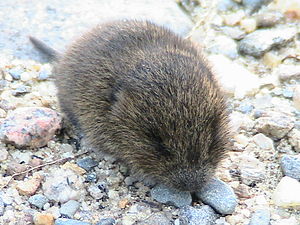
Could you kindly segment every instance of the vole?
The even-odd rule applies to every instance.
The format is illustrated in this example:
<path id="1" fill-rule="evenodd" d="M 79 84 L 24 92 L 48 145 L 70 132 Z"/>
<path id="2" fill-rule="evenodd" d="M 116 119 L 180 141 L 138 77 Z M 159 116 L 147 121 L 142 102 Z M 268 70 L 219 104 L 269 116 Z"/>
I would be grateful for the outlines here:
<path id="1" fill-rule="evenodd" d="M 197 45 L 191 41 L 180 37 L 171 31 L 148 21 L 126 20 L 128 21 L 115 21 L 99 25 L 79 38 L 67 48 L 66 52 L 62 54 L 47 46 L 36 38 L 29 37 L 34 46 L 54 60 L 54 69 L 55 81 L 58 91 L 58 97 L 61 110 L 74 125 L 79 130 L 84 134 L 84 138 L 88 145 L 99 151 L 110 154 L 124 162 L 134 174 L 141 178 L 146 178 L 183 191 L 195 191 L 200 189 L 204 183 L 212 177 L 218 164 L 224 157 L 228 148 L 229 139 L 228 116 L 225 99 L 211 69 Z"/>

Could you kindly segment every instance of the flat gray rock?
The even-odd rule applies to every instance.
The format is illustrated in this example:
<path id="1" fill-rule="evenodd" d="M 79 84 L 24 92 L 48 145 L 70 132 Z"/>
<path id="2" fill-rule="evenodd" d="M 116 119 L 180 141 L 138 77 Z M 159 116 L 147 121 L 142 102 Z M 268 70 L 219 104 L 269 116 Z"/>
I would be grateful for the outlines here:
<path id="1" fill-rule="evenodd" d="M 74 200 L 69 200 L 69 201 L 63 204 L 60 209 L 60 214 L 66 217 L 71 218 L 73 217 L 76 212 L 79 208 L 80 206 L 79 202 L 78 202 Z"/>
<path id="2" fill-rule="evenodd" d="M 296 34 L 296 30 L 293 28 L 283 28 L 279 29 L 265 29 L 257 30 L 252 33 L 247 35 L 244 39 L 239 42 L 238 48 L 239 52 L 246 55 L 250 55 L 256 57 L 260 57 L 264 55 L 264 53 L 265 53 L 275 47 L 279 47 L 284 45 L 293 39 L 293 38 Z"/>
<path id="3" fill-rule="evenodd" d="M 45 204 L 49 201 L 47 197 L 41 194 L 38 194 L 31 196 L 28 200 L 29 203 L 41 209 L 42 209 Z"/>
<path id="4" fill-rule="evenodd" d="M 269 210 L 265 209 L 260 209 L 262 210 L 257 210 L 251 217 L 251 219 L 249 225 L 269 225 L 270 221 L 270 214 Z"/>
<path id="5" fill-rule="evenodd" d="M 192 203 L 192 198 L 190 192 L 182 192 L 172 189 L 169 188 L 163 185 L 158 185 L 151 189 L 151 194 L 152 198 L 161 203 L 173 205 L 180 208 L 181 207 L 189 205 Z"/>
<path id="6" fill-rule="evenodd" d="M 218 214 L 216 214 L 214 210 L 210 207 L 206 205 L 204 205 L 199 208 L 195 208 L 190 206 L 186 206 L 181 209 L 179 213 L 180 224 L 195 225 L 214 225 L 217 218 L 218 219 L 219 218 Z"/>
<path id="7" fill-rule="evenodd" d="M 55 222 L 55 225 L 93 225 L 90 223 L 77 220 L 69 219 L 62 218 L 58 218 Z"/>
<path id="8" fill-rule="evenodd" d="M 222 214 L 231 214 L 233 213 L 238 202 L 237 203 L 237 198 L 232 189 L 232 188 L 222 181 L 218 179 L 214 178 L 213 178 L 203 186 L 200 191 L 196 193 L 197 197 L 206 204 L 210 205 L 213 208 L 219 213 Z"/>
<path id="9" fill-rule="evenodd" d="M 88 29 L 97 24 L 117 19 L 147 19 L 170 28 L 177 33 L 184 36 L 190 31 L 193 25 L 189 17 L 183 12 L 175 1 L 171 0 L 158 1 L 148 0 L 89 0 L 85 1 L 77 0 L 51 0 L 37 1 L 31 4 L 26 1 L 14 0 L 9 1 L 0 1 L 0 12 L 5 12 L 6 17 L 5 22 L 0 24 L 0 33 L 1 31 L 0 42 L 1 54 L 8 55 L 12 55 L 18 58 L 40 60 L 41 58 L 32 47 L 28 40 L 28 35 L 36 36 L 55 48 L 62 50 L 72 40 Z"/>
<path id="10" fill-rule="evenodd" d="M 300 180 L 300 157 L 285 155 L 281 158 L 281 165 L 284 176 L 285 175 L 295 179 Z"/>

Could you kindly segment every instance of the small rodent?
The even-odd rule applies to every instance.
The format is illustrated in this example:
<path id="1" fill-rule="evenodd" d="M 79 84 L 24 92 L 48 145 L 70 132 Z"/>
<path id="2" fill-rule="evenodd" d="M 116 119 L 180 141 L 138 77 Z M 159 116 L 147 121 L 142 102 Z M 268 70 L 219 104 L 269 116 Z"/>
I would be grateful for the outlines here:
<path id="1" fill-rule="evenodd" d="M 188 40 L 183 39 L 167 29 L 147 21 L 126 20 L 128 21 L 116 21 L 100 25 L 83 35 L 68 48 L 64 54 L 60 54 L 33 37 L 29 37 L 34 46 L 55 60 L 54 67 L 55 83 L 57 87 L 60 106 L 62 111 L 77 129 L 81 130 L 87 143 L 95 149 L 111 154 L 125 163 L 135 175 L 141 178 L 146 178 L 183 191 L 196 191 L 212 176 L 219 162 L 224 157 L 227 150 L 229 141 L 228 116 L 225 100 L 218 84 L 211 70 L 197 45 Z"/>

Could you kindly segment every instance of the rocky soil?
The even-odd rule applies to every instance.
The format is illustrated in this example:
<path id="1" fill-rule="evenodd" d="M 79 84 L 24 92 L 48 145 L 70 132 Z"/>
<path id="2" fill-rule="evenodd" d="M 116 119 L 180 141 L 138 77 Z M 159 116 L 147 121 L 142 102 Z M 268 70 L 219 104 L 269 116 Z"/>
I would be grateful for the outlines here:
<path id="1" fill-rule="evenodd" d="M 0 224 L 17 225 L 66 225 L 111 224 L 168 225 L 200 224 L 237 225 L 247 224 L 254 225 L 300 225 L 300 28 L 300 0 L 167 0 L 161 1 L 133 0 L 43 1 L 10 0 L 0 2 L 1 33 L 0 40 Z M 52 73 L 52 66 L 32 48 L 27 39 L 28 35 L 37 36 L 54 47 L 62 51 L 69 42 L 85 30 L 97 23 L 116 18 L 147 18 L 166 26 L 185 38 L 190 38 L 201 45 L 228 98 L 232 131 L 232 148 L 217 172 L 216 177 L 195 194 L 178 192 L 159 185 L 144 184 L 130 175 L 128 169 L 110 157 L 88 151 L 79 145 L 77 140 L 68 130 L 58 108 Z"/>

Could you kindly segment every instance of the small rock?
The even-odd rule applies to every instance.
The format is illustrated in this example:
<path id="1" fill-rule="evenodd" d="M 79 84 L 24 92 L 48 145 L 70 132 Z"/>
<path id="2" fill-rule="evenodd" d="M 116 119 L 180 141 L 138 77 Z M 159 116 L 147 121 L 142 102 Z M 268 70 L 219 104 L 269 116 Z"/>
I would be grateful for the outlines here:
<path id="1" fill-rule="evenodd" d="M 281 165 L 283 172 L 284 175 L 298 180 L 300 181 L 300 156 L 294 156 L 284 155 L 281 159 Z"/>
<path id="2" fill-rule="evenodd" d="M 33 74 L 32 74 L 28 72 L 23 72 L 22 74 L 21 72 L 20 79 L 25 82 L 31 80 L 33 78 Z"/>
<path id="3" fill-rule="evenodd" d="M 263 57 L 263 63 L 272 68 L 274 68 L 281 64 L 282 60 L 282 58 L 277 54 L 273 52 L 266 52 Z M 271 77 L 274 79 L 276 79 L 276 77 L 274 76 Z M 277 82 L 277 81 L 278 80 L 274 81 Z"/>
<path id="4" fill-rule="evenodd" d="M 49 201 L 47 197 L 41 194 L 38 194 L 31 196 L 28 200 L 29 203 L 41 209 L 42 209 L 45 204 Z"/>
<path id="5" fill-rule="evenodd" d="M 281 219 L 275 220 L 277 221 L 273 224 L 276 225 L 299 225 L 299 221 L 294 217 L 296 216 L 291 216 L 290 218 L 285 219 Z"/>
<path id="6" fill-rule="evenodd" d="M 12 91 L 12 95 L 17 97 L 25 94 L 30 92 L 31 91 L 31 87 L 29 86 L 23 85 L 18 86 L 15 90 Z"/>
<path id="7" fill-rule="evenodd" d="M 289 89 L 284 89 L 282 93 L 282 94 L 285 98 L 289 98 L 289 99 L 293 98 L 293 91 Z"/>
<path id="8" fill-rule="evenodd" d="M 78 220 L 69 219 L 63 218 L 59 218 L 55 221 L 55 225 L 92 225 L 91 223 L 85 222 Z"/>
<path id="9" fill-rule="evenodd" d="M 18 182 L 17 187 L 16 187 L 20 194 L 23 195 L 30 196 L 34 194 L 36 192 L 40 185 L 42 180 L 42 178 L 39 174 L 35 174 L 27 180 L 26 181 L 22 181 Z"/>
<path id="10" fill-rule="evenodd" d="M 91 184 L 88 188 L 88 191 L 91 196 L 95 199 L 100 199 L 105 195 L 106 195 L 105 191 L 101 190 L 98 186 L 99 185 L 94 184 L 92 186 Z"/>
<path id="11" fill-rule="evenodd" d="M 286 15 L 286 17 L 290 18 L 291 19 L 300 19 L 300 4 L 299 0 L 288 0 L 290 1 L 282 0 L 279 0 L 275 1 L 275 6 L 274 4 L 275 9 L 280 11 Z"/>
<path id="12" fill-rule="evenodd" d="M 98 225 L 114 225 L 115 223 L 115 219 L 111 218 L 103 218 L 105 219 L 101 219 L 98 223 L 95 224 Z"/>
<path id="13" fill-rule="evenodd" d="M 97 174 L 94 172 L 90 172 L 92 173 L 88 173 L 86 177 L 86 181 L 92 183 L 96 183 L 97 181 Z"/>
<path id="14" fill-rule="evenodd" d="M 128 204 L 129 204 L 129 200 L 127 199 L 124 199 L 120 200 L 118 204 L 119 208 L 124 209 L 125 209 Z"/>
<path id="15" fill-rule="evenodd" d="M 232 59 L 234 59 L 238 57 L 237 46 L 236 42 L 230 38 L 224 35 L 220 36 L 217 36 L 215 39 L 213 44 L 208 49 L 209 52 L 215 54 L 221 54 L 226 56 Z"/>
<path id="16" fill-rule="evenodd" d="M 299 196 L 300 190 L 300 182 L 299 182 L 295 179 L 286 176 L 281 179 L 274 192 L 273 196 L 273 200 L 275 204 L 276 205 L 285 208 L 292 208 L 294 207 L 298 209 L 300 208 L 300 194 Z"/>
<path id="17" fill-rule="evenodd" d="M 7 114 L 6 115 L 6 111 L 0 108 L 0 118 L 5 118 Z"/>
<path id="18" fill-rule="evenodd" d="M 294 128 L 294 129 L 291 130 L 288 134 L 288 140 L 289 142 L 292 146 L 296 152 L 300 152 L 300 130 Z"/>
<path id="19" fill-rule="evenodd" d="M 129 177 L 126 177 L 124 181 L 127 186 L 129 186 L 133 185 L 133 183 L 137 181 L 137 179 L 131 176 L 127 176 Z"/>
<path id="20" fill-rule="evenodd" d="M 0 140 L 7 143 L 12 143 L 19 147 L 23 147 L 27 146 L 34 147 L 41 147 L 47 144 L 47 143 L 61 127 L 62 118 L 54 111 L 48 108 L 36 107 L 24 107 L 14 110 L 0 125 Z"/>
<path id="21" fill-rule="evenodd" d="M 251 156 L 247 155 L 243 155 L 239 164 L 239 168 L 240 168 L 242 182 L 247 185 L 251 185 L 254 182 L 259 182 L 265 178 L 265 169 L 264 164 L 257 159 Z"/>
<path id="22" fill-rule="evenodd" d="M 282 81 L 287 81 L 293 79 L 299 79 L 300 77 L 300 66 L 298 65 L 286 65 L 282 64 L 275 70 L 274 71 L 275 75 Z"/>
<path id="23" fill-rule="evenodd" d="M 240 27 L 244 30 L 245 30 L 246 33 L 250 33 L 256 30 L 257 24 L 256 25 L 256 20 L 252 18 L 246 18 L 240 21 Z"/>
<path id="24" fill-rule="evenodd" d="M 250 225 L 269 225 L 270 223 L 270 211 L 266 209 L 261 209 L 256 211 L 255 212 L 252 216 L 249 224 Z"/>
<path id="25" fill-rule="evenodd" d="M 3 216 L 5 208 L 4 202 L 1 196 L 0 197 L 0 216 Z"/>
<path id="26" fill-rule="evenodd" d="M 242 0 L 242 3 L 251 14 L 257 11 L 264 5 L 266 5 L 272 1 L 270 0 Z"/>
<path id="27" fill-rule="evenodd" d="M 39 72 L 38 76 L 38 80 L 47 80 L 51 74 L 52 73 L 50 64 L 47 64 L 43 65 L 43 66 Z"/>
<path id="28" fill-rule="evenodd" d="M 222 27 L 219 29 L 226 35 L 230 37 L 235 40 L 240 40 L 244 38 L 246 34 L 244 31 L 237 27 L 233 27 L 226 26 Z"/>
<path id="29" fill-rule="evenodd" d="M 293 102 L 295 107 L 299 112 L 300 110 L 300 85 L 297 85 L 294 90 L 293 97 Z M 300 72 L 299 73 L 300 75 Z"/>
<path id="30" fill-rule="evenodd" d="M 259 57 L 263 56 L 263 54 L 275 47 L 279 47 L 291 41 L 296 34 L 296 30 L 293 28 L 289 28 L 281 29 L 283 28 L 279 29 L 265 29 L 257 30 L 254 32 L 247 35 L 244 39 L 239 42 L 238 48 L 239 52 L 246 55 L 250 55 L 255 57 Z"/>
<path id="31" fill-rule="evenodd" d="M 21 75 L 22 72 L 23 74 L 24 70 L 22 68 L 18 67 L 15 67 L 13 68 L 8 71 L 9 73 L 14 79 L 19 80 Z"/>
<path id="32" fill-rule="evenodd" d="M 230 60 L 224 56 L 220 55 L 212 55 L 208 58 L 211 63 L 216 73 L 216 76 L 219 81 L 221 86 L 226 93 L 230 95 L 234 95 L 235 97 L 240 99 L 247 95 L 252 95 L 258 92 L 260 85 L 260 79 L 255 75 L 246 69 L 245 67 Z"/>
<path id="33" fill-rule="evenodd" d="M 237 12 L 226 15 L 223 16 L 224 20 L 224 23 L 229 26 L 234 26 L 238 24 L 245 15 L 244 11 L 240 10 L 238 11 Z"/>
<path id="34" fill-rule="evenodd" d="M 271 27 L 275 25 L 281 21 L 283 19 L 283 15 L 279 12 L 275 11 L 271 12 L 269 12 L 257 15 L 256 20 L 257 26 L 260 27 Z"/>
<path id="35" fill-rule="evenodd" d="M 158 213 L 153 213 L 148 219 L 147 217 L 147 221 L 139 223 L 139 225 L 169 225 L 171 220 L 172 220 L 172 216 L 168 216 L 167 213 L 161 212 L 156 212 Z"/>
<path id="36" fill-rule="evenodd" d="M 33 219 L 34 221 L 34 225 L 53 225 L 54 223 L 54 218 L 52 214 L 46 213 L 39 213 L 35 214 L 35 215 Z"/>
<path id="37" fill-rule="evenodd" d="M 0 162 L 1 162 L 5 161 L 8 157 L 8 151 L 4 148 L 0 148 Z"/>
<path id="38" fill-rule="evenodd" d="M 67 162 L 61 167 L 65 169 L 69 169 L 73 171 L 79 175 L 82 175 L 86 173 L 86 170 L 85 170 L 77 165 L 73 163 L 69 162 Z"/>
<path id="39" fill-rule="evenodd" d="M 251 196 L 250 191 L 248 186 L 244 184 L 239 184 L 235 189 L 234 187 L 234 191 L 236 195 L 240 198 L 250 198 Z"/>
<path id="40" fill-rule="evenodd" d="M 219 217 L 212 208 L 206 205 L 204 205 L 199 208 L 195 208 L 190 206 L 186 206 L 181 209 L 179 213 L 180 219 L 180 224 L 197 225 L 201 224 L 206 225 L 214 225 L 216 220 Z"/>
<path id="41" fill-rule="evenodd" d="M 175 190 L 169 188 L 163 185 L 158 185 L 151 189 L 151 194 L 152 198 L 161 203 L 163 203 L 173 205 L 180 208 L 181 207 L 188 205 L 190 205 L 192 201 L 191 194 L 188 192 L 182 192 Z"/>
<path id="42" fill-rule="evenodd" d="M 76 212 L 79 208 L 80 207 L 80 203 L 74 200 L 69 200 L 69 201 L 63 204 L 60 209 L 60 213 L 61 215 L 66 217 L 68 218 L 72 218 Z"/>
<path id="43" fill-rule="evenodd" d="M 220 0 L 222 1 L 218 1 L 218 5 L 217 7 L 219 11 L 224 12 L 228 12 L 226 11 L 236 9 L 238 8 L 238 4 L 235 2 L 231 0 Z"/>
<path id="44" fill-rule="evenodd" d="M 223 214 L 231 214 L 234 212 L 235 208 L 237 205 L 237 199 L 232 189 L 232 188 L 222 181 L 215 178 L 213 178 L 208 182 L 196 193 L 197 197 L 201 199 L 204 203 L 209 205 L 217 211 L 218 213 Z"/>
<path id="45" fill-rule="evenodd" d="M 264 134 L 260 133 L 253 136 L 253 140 L 261 149 L 266 150 L 274 150 L 273 140 L 265 136 Z"/>
<path id="46" fill-rule="evenodd" d="M 80 199 L 80 197 L 85 195 L 85 191 L 83 183 L 84 183 L 84 179 L 83 177 L 78 175 L 74 172 L 70 170 L 58 169 L 54 169 L 56 170 L 51 171 L 50 175 L 46 177 L 42 187 L 44 192 L 44 194 L 48 199 L 63 203 L 64 203 L 72 199 L 72 200 L 76 200 Z"/>
<path id="47" fill-rule="evenodd" d="M 257 130 L 258 131 L 266 135 L 276 139 L 280 139 L 282 138 L 293 128 L 294 124 L 294 118 L 291 117 L 282 113 L 276 112 L 278 113 L 272 113 L 272 115 L 264 117 L 261 117 L 256 120 L 256 126 L 255 126 Z"/>
<path id="48" fill-rule="evenodd" d="M 251 113 L 254 108 L 255 107 L 251 104 L 247 102 L 246 103 L 242 103 L 238 108 L 237 110 L 238 110 L 243 113 L 246 114 L 247 114 Z"/>
<path id="49" fill-rule="evenodd" d="M 80 159 L 77 161 L 77 165 L 86 170 L 86 171 L 90 171 L 93 168 L 97 166 L 98 166 L 98 162 L 94 160 L 91 158 L 82 158 L 84 159 Z"/>

